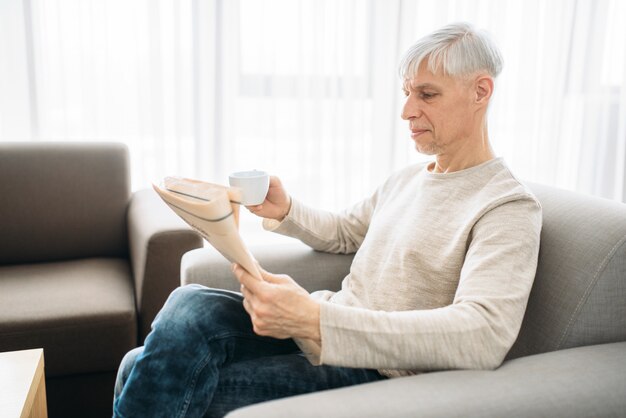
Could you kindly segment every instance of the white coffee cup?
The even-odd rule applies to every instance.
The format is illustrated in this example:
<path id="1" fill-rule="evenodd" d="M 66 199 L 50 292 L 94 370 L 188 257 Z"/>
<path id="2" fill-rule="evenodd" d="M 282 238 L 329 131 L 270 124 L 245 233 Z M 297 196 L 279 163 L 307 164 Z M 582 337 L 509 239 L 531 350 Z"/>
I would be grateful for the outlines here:
<path id="1" fill-rule="evenodd" d="M 263 171 L 253 170 L 251 171 L 245 171 L 235 172 L 229 175 L 229 183 L 231 187 L 237 187 L 241 189 L 242 193 L 242 204 L 246 206 L 257 205 L 263 203 L 268 192 L 269 186 L 269 174 Z"/>

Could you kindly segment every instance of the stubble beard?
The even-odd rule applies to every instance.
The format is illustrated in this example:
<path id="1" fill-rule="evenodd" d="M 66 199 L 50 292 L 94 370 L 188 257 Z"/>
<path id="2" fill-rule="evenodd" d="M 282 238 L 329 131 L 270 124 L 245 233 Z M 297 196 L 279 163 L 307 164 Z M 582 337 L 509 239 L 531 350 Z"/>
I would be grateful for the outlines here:
<path id="1" fill-rule="evenodd" d="M 421 145 L 420 144 L 416 142 L 415 145 L 415 149 L 420 153 L 426 155 L 435 155 L 440 153 L 440 147 L 438 147 L 436 143 L 431 142 L 427 144 Z"/>

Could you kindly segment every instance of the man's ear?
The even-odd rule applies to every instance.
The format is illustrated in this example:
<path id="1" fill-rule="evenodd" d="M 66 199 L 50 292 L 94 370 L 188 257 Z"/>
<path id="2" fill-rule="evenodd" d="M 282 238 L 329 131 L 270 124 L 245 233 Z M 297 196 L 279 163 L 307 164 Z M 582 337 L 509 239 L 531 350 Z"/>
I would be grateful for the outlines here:
<path id="1" fill-rule="evenodd" d="M 493 78 L 487 75 L 480 75 L 475 81 L 475 103 L 484 105 L 488 104 L 489 100 L 493 93 L 494 85 Z"/>

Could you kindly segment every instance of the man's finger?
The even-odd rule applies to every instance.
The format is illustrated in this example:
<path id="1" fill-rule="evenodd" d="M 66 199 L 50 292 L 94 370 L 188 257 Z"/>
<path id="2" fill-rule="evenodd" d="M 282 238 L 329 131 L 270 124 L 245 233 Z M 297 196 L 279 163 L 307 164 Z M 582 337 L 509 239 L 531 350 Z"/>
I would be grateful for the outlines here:
<path id="1" fill-rule="evenodd" d="M 283 283 L 285 280 L 285 278 L 280 276 L 281 275 L 276 275 L 269 273 L 266 271 L 261 269 L 261 273 L 263 280 L 269 283 L 280 284 L 278 283 Z"/>
<path id="2" fill-rule="evenodd" d="M 259 280 L 246 271 L 243 267 L 235 263 L 233 268 L 233 272 L 240 283 L 242 284 L 253 293 L 257 292 L 263 284 L 263 281 Z"/>
<path id="3" fill-rule="evenodd" d="M 248 299 L 244 299 L 243 302 L 243 304 L 244 308 L 249 315 L 253 314 L 252 313 L 250 305 L 250 301 L 249 303 Z"/>
<path id="4" fill-rule="evenodd" d="M 241 292 L 244 298 L 250 300 L 253 296 L 253 295 L 246 287 L 242 285 L 241 288 Z"/>
<path id="5" fill-rule="evenodd" d="M 261 205 L 255 205 L 251 206 L 246 206 L 246 207 L 250 212 L 255 213 L 263 209 L 263 206 Z"/>

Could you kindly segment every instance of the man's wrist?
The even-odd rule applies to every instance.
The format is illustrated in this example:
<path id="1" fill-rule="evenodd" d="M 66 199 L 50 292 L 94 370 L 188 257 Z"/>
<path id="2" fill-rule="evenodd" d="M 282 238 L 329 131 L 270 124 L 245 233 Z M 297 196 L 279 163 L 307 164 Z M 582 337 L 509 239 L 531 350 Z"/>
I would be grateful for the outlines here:
<path id="1" fill-rule="evenodd" d="M 292 204 L 292 200 L 291 196 L 288 196 L 288 203 L 287 208 L 283 215 L 277 220 L 281 222 L 287 217 L 291 209 Z"/>
<path id="2" fill-rule="evenodd" d="M 320 304 L 316 301 L 312 300 L 312 313 L 310 316 L 311 320 L 310 327 L 310 334 L 309 339 L 313 340 L 319 345 L 321 345 L 321 323 L 320 314 L 321 308 Z"/>

